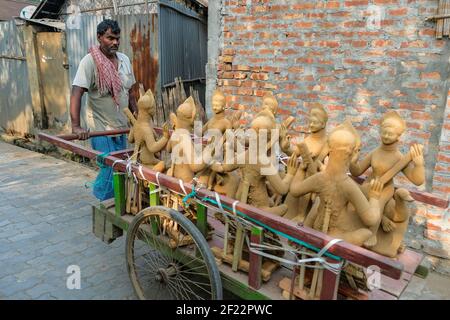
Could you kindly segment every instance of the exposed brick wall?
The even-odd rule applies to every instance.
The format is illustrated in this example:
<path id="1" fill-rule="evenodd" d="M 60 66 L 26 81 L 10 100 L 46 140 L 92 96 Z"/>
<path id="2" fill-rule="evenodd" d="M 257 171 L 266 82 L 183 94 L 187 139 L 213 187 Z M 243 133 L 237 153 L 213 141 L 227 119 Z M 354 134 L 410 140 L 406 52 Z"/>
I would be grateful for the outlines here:
<path id="1" fill-rule="evenodd" d="M 330 113 L 330 128 L 349 117 L 362 135 L 364 144 L 363 153 L 372 149 L 379 143 L 378 134 L 380 117 L 386 110 L 395 109 L 407 120 L 408 129 L 403 138 L 403 151 L 408 150 L 408 144 L 416 142 L 425 144 L 427 155 L 427 190 L 431 191 L 447 95 L 448 61 L 450 53 L 448 40 L 435 40 L 434 23 L 424 22 L 425 18 L 436 13 L 438 1 L 430 0 L 317 1 L 261 0 L 222 0 L 224 5 L 223 12 L 223 48 L 219 59 L 217 83 L 228 96 L 229 106 L 246 110 L 248 118 L 260 104 L 260 98 L 267 90 L 275 93 L 280 100 L 282 116 L 297 115 L 296 131 L 302 131 L 307 122 L 305 115 L 311 103 L 320 102 Z"/>
<path id="2" fill-rule="evenodd" d="M 276 95 L 280 103 L 280 118 L 295 115 L 297 120 L 294 129 L 300 137 L 306 128 L 308 108 L 315 103 L 321 103 L 330 114 L 329 127 L 333 127 L 348 117 L 361 134 L 363 142 L 362 154 L 366 154 L 379 144 L 379 124 L 381 116 L 386 110 L 395 109 L 406 119 L 408 128 L 403 137 L 402 151 L 406 152 L 410 144 L 418 142 L 426 146 L 426 190 L 442 197 L 448 197 L 450 185 L 450 103 L 447 99 L 448 92 L 450 45 L 448 39 L 435 40 L 435 22 L 425 22 L 425 18 L 437 13 L 438 0 L 332 0 L 328 1 L 278 0 L 222 0 L 221 23 L 222 33 L 218 36 L 220 53 L 217 68 L 217 84 L 227 96 L 227 102 L 230 107 L 244 110 L 247 122 L 259 108 L 262 96 L 269 91 Z M 407 238 L 407 244 L 432 256 L 428 261 L 437 261 L 442 266 L 440 271 L 450 273 L 450 263 L 432 257 L 450 258 L 450 214 L 447 210 L 416 202 L 413 211 L 413 216 Z M 400 175 L 396 183 L 409 187 L 413 185 Z"/>

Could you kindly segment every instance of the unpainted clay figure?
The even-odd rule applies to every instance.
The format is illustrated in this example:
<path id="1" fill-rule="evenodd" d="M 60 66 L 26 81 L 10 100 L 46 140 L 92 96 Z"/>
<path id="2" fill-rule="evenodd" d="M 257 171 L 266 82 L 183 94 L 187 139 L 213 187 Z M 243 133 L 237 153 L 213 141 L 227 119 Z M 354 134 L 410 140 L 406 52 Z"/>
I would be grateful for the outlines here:
<path id="1" fill-rule="evenodd" d="M 156 105 L 154 97 L 150 89 L 140 98 L 137 104 L 139 113 L 136 120 L 133 115 L 129 112 L 128 107 L 125 111 L 133 126 L 128 137 L 128 141 L 135 144 L 133 157 L 143 165 L 151 169 L 159 172 L 163 172 L 165 168 L 164 161 L 161 161 L 154 155 L 164 148 L 169 140 L 169 129 L 168 124 L 163 124 L 163 136 L 158 140 L 155 139 L 155 133 L 153 128 L 152 119 L 156 110 Z"/>
<path id="2" fill-rule="evenodd" d="M 273 120 L 276 124 L 276 128 L 280 130 L 279 133 L 280 141 L 279 139 L 281 150 L 289 155 L 293 154 L 290 148 L 290 137 L 287 133 L 287 131 L 292 124 L 295 120 L 295 118 L 291 116 L 284 121 L 279 125 L 276 121 L 276 116 L 278 112 L 278 107 L 279 105 L 276 97 L 272 94 L 269 93 L 265 95 L 264 94 L 262 102 L 261 111 L 257 114 L 255 118 L 259 116 L 265 116 Z"/>
<path id="3" fill-rule="evenodd" d="M 195 150 L 191 139 L 191 135 L 196 115 L 196 108 L 195 103 L 192 97 L 190 97 L 178 107 L 175 114 L 171 112 L 170 117 L 174 130 L 167 146 L 167 151 L 172 153 L 172 165 L 167 174 L 175 177 L 189 183 L 193 180 L 195 173 L 201 171 L 206 167 L 206 163 L 202 160 L 207 157 L 200 155 L 199 161 L 195 161 Z M 206 152 L 208 150 L 202 150 Z"/>
<path id="4" fill-rule="evenodd" d="M 359 149 L 359 138 L 356 132 L 348 121 L 333 130 L 328 139 L 329 150 L 329 160 L 324 171 L 315 174 L 303 180 L 294 180 L 291 185 L 290 192 L 297 197 L 313 192 L 318 194 L 320 203 L 308 215 L 305 220 L 304 225 L 327 233 L 332 236 L 353 244 L 360 246 L 373 234 L 369 228 L 377 223 L 379 216 L 379 199 L 383 185 L 377 180 L 371 181 L 371 187 L 368 200 L 358 186 L 347 174 L 351 158 L 355 156 Z M 322 228 L 327 225 L 327 231 Z"/>
<path id="5" fill-rule="evenodd" d="M 355 158 L 350 165 L 350 171 L 353 176 L 358 176 L 364 173 L 367 169 L 372 168 L 372 172 L 362 187 L 363 191 L 367 194 L 368 182 L 374 178 L 378 178 L 384 185 L 380 200 L 380 213 L 384 212 L 385 206 L 394 194 L 394 184 L 393 179 L 401 170 L 409 180 L 416 185 L 420 185 L 424 183 L 425 179 L 425 173 L 423 153 L 421 145 L 417 144 L 412 145 L 408 154 L 404 156 L 398 149 L 399 140 L 406 127 L 404 120 L 394 111 L 389 111 L 383 117 L 381 123 L 381 145 L 373 151 L 360 162 Z M 383 228 L 387 231 L 393 228 L 393 222 L 386 215 L 380 214 L 380 220 L 371 228 L 373 235 L 364 245 L 368 248 L 373 248 L 377 243 L 377 236 L 379 226 L 381 222 Z"/>
<path id="6" fill-rule="evenodd" d="M 297 155 L 302 157 L 302 163 L 294 179 L 297 182 L 302 181 L 306 178 L 318 172 L 324 165 L 323 163 L 329 152 L 327 132 L 326 131 L 326 126 L 328 118 L 327 113 L 323 107 L 319 105 L 316 105 L 311 108 L 309 115 L 309 129 L 311 134 L 298 144 L 295 151 Z M 301 197 L 295 197 L 289 192 L 285 201 L 288 207 L 288 211 L 284 217 L 289 219 L 293 219 L 297 222 L 303 222 L 308 211 L 312 204 L 312 194 L 307 194 Z"/>
<path id="7" fill-rule="evenodd" d="M 266 184 L 268 180 L 277 193 L 284 194 L 288 192 L 290 184 L 298 168 L 297 159 L 296 154 L 292 155 L 288 162 L 286 175 L 282 178 L 277 170 L 272 163 L 266 164 L 258 157 L 255 164 L 250 164 L 250 149 L 245 152 L 245 163 L 241 164 L 236 161 L 232 164 L 214 164 L 211 168 L 218 172 L 227 172 L 235 170 L 239 168 L 241 173 L 241 180 L 235 198 L 242 202 L 247 203 L 277 215 L 283 215 L 287 209 L 287 205 L 283 205 L 275 207 L 270 207 L 269 197 Z M 260 130 L 267 130 L 266 132 L 276 128 L 276 124 L 273 117 L 258 115 L 252 122 L 251 127 L 258 137 Z M 266 145 L 260 145 L 260 139 L 257 139 L 257 153 L 269 156 L 270 152 Z M 260 151 L 260 148 L 265 148 L 264 151 Z"/>

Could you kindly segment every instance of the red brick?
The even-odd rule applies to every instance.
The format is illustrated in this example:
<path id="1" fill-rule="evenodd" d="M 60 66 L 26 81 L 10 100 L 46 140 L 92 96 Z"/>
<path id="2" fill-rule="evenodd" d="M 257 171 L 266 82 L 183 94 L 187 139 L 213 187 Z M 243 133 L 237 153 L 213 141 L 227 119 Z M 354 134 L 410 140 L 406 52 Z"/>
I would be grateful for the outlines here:
<path id="1" fill-rule="evenodd" d="M 441 76 L 440 76 L 439 72 L 430 72 L 424 73 L 426 72 L 422 73 L 421 74 L 421 79 L 428 79 L 437 80 L 441 80 Z"/>
<path id="2" fill-rule="evenodd" d="M 237 94 L 240 95 L 251 95 L 253 94 L 253 90 L 249 88 L 240 88 L 237 90 Z"/>
<path id="3" fill-rule="evenodd" d="M 424 93 L 419 93 L 418 92 L 417 97 L 424 100 L 432 100 L 437 99 L 437 96 L 434 95 L 429 93 L 423 92 Z"/>
<path id="4" fill-rule="evenodd" d="M 314 25 L 313 24 L 312 22 L 308 22 L 300 21 L 302 22 L 298 22 L 293 25 L 297 28 L 302 28 L 300 29 L 306 28 L 310 28 Z"/>
<path id="5" fill-rule="evenodd" d="M 400 9 L 389 10 L 388 13 L 389 15 L 394 16 L 403 16 L 407 14 L 407 8 L 398 8 Z"/>
<path id="6" fill-rule="evenodd" d="M 244 6 L 241 7 L 231 8 L 231 12 L 237 14 L 242 14 L 246 13 L 246 7 Z"/>
<path id="7" fill-rule="evenodd" d="M 356 84 L 361 84 L 366 82 L 368 80 L 365 78 L 351 78 L 349 79 L 345 79 L 345 83 L 349 85 Z"/>
<path id="8" fill-rule="evenodd" d="M 428 43 L 424 41 L 420 40 L 414 40 L 416 41 L 402 42 L 401 44 L 401 48 L 428 48 Z"/>
<path id="9" fill-rule="evenodd" d="M 307 3 L 293 5 L 293 10 L 297 10 L 299 11 L 304 10 L 308 10 L 316 8 L 314 2 L 305 2 Z"/>
<path id="10" fill-rule="evenodd" d="M 345 7 L 362 6 L 368 6 L 368 0 L 351 0 L 349 1 L 345 1 L 344 5 Z"/>
<path id="11" fill-rule="evenodd" d="M 404 102 L 400 102 L 399 104 L 399 108 L 402 109 L 412 110 L 421 111 L 425 109 L 423 105 L 416 104 Z"/>
<path id="12" fill-rule="evenodd" d="M 419 89 L 419 88 L 422 89 L 427 88 L 428 84 L 429 83 L 423 82 L 413 82 L 411 83 L 407 83 L 403 84 L 403 87 Z"/>
<path id="13" fill-rule="evenodd" d="M 379 39 L 377 40 L 373 40 L 371 43 L 372 46 L 377 47 L 385 47 L 390 46 L 392 45 L 392 41 L 388 40 L 385 40 Z"/>
<path id="14" fill-rule="evenodd" d="M 285 55 L 289 55 L 298 54 L 298 51 L 293 49 L 285 49 L 287 50 L 282 50 L 282 54 Z"/>
<path id="15" fill-rule="evenodd" d="M 269 78 L 267 73 L 252 73 L 250 77 L 253 80 L 268 80 L 268 78 Z"/>
<path id="16" fill-rule="evenodd" d="M 357 40 L 359 41 L 352 41 L 352 46 L 358 48 L 359 48 L 367 46 L 367 41 L 361 40 Z"/>

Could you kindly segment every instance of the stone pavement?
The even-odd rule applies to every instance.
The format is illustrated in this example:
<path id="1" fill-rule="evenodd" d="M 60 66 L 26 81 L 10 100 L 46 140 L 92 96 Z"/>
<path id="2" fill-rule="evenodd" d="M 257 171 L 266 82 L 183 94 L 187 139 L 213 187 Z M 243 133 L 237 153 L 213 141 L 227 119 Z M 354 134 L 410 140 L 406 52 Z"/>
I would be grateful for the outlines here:
<path id="1" fill-rule="evenodd" d="M 91 194 L 91 190 L 85 188 L 85 183 L 95 180 L 96 171 L 75 163 L 64 161 L 0 142 L 0 299 L 136 299 L 126 270 L 125 257 L 125 238 L 121 237 L 108 246 L 92 234 L 92 225 L 91 205 L 97 202 Z M 81 289 L 67 290 L 66 282 L 70 274 L 65 272 L 70 265 L 79 265 L 81 273 Z"/>
<path id="2" fill-rule="evenodd" d="M 85 183 L 95 180 L 96 171 L 75 163 L 64 161 L 0 142 L 0 299 L 136 299 L 126 270 L 125 257 L 125 236 L 108 245 L 93 236 L 92 231 L 91 205 L 98 202 L 85 187 Z M 401 299 L 450 299 L 450 278 L 431 272 L 425 280 L 415 277 Z M 81 273 L 81 289 L 68 290 L 66 284 L 68 277 L 67 268 L 72 265 L 79 265 Z"/>

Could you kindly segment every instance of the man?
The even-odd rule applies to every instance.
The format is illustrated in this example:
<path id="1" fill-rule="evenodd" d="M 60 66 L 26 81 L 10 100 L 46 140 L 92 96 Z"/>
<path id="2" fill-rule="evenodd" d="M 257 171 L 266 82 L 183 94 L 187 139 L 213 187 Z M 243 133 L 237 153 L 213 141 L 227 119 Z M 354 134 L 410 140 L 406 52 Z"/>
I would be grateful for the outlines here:
<path id="1" fill-rule="evenodd" d="M 82 59 L 73 82 L 70 103 L 70 113 L 73 133 L 78 135 L 80 141 L 89 138 L 89 131 L 101 131 L 127 128 L 127 118 L 121 110 L 128 107 L 133 113 L 137 113 L 136 99 L 131 88 L 136 83 L 129 57 L 117 51 L 120 41 L 120 29 L 116 21 L 106 19 L 97 26 L 97 37 L 99 45 L 91 47 L 88 54 Z M 114 196 L 112 182 L 112 167 L 102 167 L 94 185 L 93 193 L 101 201 Z M 126 148 L 126 135 L 118 136 L 91 137 L 92 148 L 105 154 Z M 82 128 L 80 124 L 80 116 L 81 98 L 86 91 L 88 94 L 86 123 L 88 128 Z"/>

